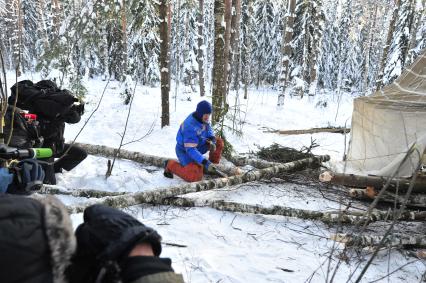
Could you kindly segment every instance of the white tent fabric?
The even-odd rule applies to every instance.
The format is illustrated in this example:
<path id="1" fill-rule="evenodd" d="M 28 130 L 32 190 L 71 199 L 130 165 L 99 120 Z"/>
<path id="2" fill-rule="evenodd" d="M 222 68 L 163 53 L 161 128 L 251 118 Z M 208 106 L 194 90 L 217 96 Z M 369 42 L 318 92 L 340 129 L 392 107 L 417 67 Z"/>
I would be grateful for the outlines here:
<path id="1" fill-rule="evenodd" d="M 399 168 L 396 177 L 411 176 L 419 161 L 419 152 L 422 156 L 426 145 L 426 48 L 416 60 L 395 82 L 370 96 L 354 99 L 354 109 L 352 118 L 351 135 L 346 167 L 348 173 L 369 174 L 384 176 L 390 176 L 395 172 L 410 147 L 414 144 L 416 149 L 407 162 Z"/>

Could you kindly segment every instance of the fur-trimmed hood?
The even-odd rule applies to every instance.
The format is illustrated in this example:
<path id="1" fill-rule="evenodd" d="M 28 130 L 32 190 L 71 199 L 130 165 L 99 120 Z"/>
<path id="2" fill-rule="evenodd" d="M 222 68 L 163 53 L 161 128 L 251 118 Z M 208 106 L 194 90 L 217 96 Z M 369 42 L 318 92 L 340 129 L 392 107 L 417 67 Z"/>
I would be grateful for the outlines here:
<path id="1" fill-rule="evenodd" d="M 66 282 L 64 273 L 76 248 L 76 243 L 70 219 L 65 207 L 58 199 L 52 196 L 34 196 L 28 197 L 3 194 L 0 197 L 0 250 L 0 274 L 1 282 L 61 283 Z"/>
<path id="2" fill-rule="evenodd" d="M 44 214 L 45 232 L 50 250 L 52 269 L 54 283 L 59 283 L 66 282 L 65 275 L 65 271 L 70 263 L 72 255 L 73 255 L 76 249 L 76 242 L 71 220 L 65 206 L 55 197 L 49 196 L 38 197 L 32 196 L 44 205 Z"/>

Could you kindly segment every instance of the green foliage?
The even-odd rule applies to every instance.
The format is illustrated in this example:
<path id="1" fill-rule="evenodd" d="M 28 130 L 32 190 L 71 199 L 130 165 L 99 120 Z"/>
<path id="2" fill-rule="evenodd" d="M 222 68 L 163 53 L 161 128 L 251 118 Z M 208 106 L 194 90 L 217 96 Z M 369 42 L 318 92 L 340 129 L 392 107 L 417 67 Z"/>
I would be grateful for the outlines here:
<path id="1" fill-rule="evenodd" d="M 79 100 L 82 101 L 88 92 L 88 91 L 82 82 L 82 81 L 81 77 L 78 76 L 76 77 L 71 78 L 69 85 L 70 89 Z"/>

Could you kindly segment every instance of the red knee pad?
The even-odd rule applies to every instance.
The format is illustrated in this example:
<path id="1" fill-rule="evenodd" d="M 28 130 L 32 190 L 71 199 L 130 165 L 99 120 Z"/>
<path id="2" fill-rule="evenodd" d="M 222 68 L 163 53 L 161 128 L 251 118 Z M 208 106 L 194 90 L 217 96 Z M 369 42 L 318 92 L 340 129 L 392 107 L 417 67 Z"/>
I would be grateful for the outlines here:
<path id="1" fill-rule="evenodd" d="M 183 179 L 188 182 L 194 182 L 202 180 L 203 176 L 203 168 L 202 166 L 195 163 L 191 163 L 187 164 L 189 165 L 183 166 L 178 162 L 174 160 L 169 160 L 167 166 L 167 170 Z"/>

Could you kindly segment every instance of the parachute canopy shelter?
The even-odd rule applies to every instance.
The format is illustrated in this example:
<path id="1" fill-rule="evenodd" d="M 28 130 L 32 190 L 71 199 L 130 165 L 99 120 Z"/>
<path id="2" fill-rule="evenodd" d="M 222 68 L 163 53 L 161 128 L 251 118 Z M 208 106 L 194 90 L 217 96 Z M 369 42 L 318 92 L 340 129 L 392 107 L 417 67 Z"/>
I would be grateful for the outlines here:
<path id="1" fill-rule="evenodd" d="M 346 172 L 367 175 L 392 176 L 395 172 L 397 177 L 410 177 L 421 161 L 426 144 L 426 50 L 424 48 L 414 63 L 410 66 L 391 84 L 369 96 L 357 98 L 354 102 L 349 149 L 346 161 Z"/>

